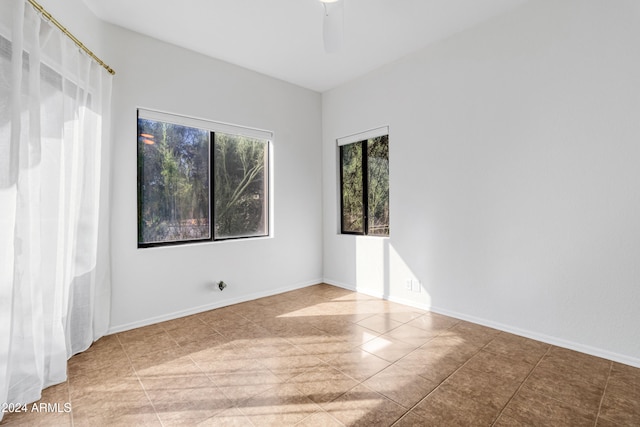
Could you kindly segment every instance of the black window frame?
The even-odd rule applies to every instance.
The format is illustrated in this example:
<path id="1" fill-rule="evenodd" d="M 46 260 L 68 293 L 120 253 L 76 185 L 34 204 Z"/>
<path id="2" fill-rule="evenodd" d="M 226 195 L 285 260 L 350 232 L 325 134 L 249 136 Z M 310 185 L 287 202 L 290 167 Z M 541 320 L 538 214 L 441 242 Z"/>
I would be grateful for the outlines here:
<path id="1" fill-rule="evenodd" d="M 368 143 L 372 138 L 367 138 L 347 143 L 338 146 L 339 152 L 339 167 L 340 171 L 339 175 L 340 181 L 340 234 L 347 235 L 383 237 L 390 237 L 390 225 L 387 226 L 389 230 L 387 234 L 370 234 L 369 225 L 369 156 Z M 363 231 L 359 231 L 345 230 L 344 199 L 344 169 L 343 165 L 344 157 L 343 147 L 355 144 L 361 144 L 361 159 L 362 171 L 361 175 L 362 195 L 362 212 Z M 378 137 L 387 137 L 387 145 L 389 142 L 389 134 L 378 135 Z"/>
<path id="2" fill-rule="evenodd" d="M 209 231 L 209 237 L 204 238 L 151 242 L 141 242 L 141 224 L 143 214 L 142 210 L 143 172 L 144 156 L 142 162 L 139 161 L 140 152 L 136 144 L 137 155 L 137 245 L 138 249 L 171 246 L 187 245 L 191 244 L 267 238 L 271 236 L 271 162 L 272 138 L 260 138 L 251 136 L 251 138 L 264 140 L 266 153 L 264 176 L 266 194 L 264 198 L 266 205 L 265 209 L 266 215 L 265 220 L 265 234 L 248 235 L 248 236 L 215 237 L 215 174 L 214 170 L 215 164 L 215 133 L 237 136 L 243 136 L 237 133 L 205 129 L 209 134 L 209 148 L 207 176 L 209 182 L 208 201 Z M 139 126 L 140 114 L 140 109 L 137 109 L 137 139 L 141 139 Z M 181 126 L 191 126 L 171 121 L 163 121 L 166 123 Z"/>

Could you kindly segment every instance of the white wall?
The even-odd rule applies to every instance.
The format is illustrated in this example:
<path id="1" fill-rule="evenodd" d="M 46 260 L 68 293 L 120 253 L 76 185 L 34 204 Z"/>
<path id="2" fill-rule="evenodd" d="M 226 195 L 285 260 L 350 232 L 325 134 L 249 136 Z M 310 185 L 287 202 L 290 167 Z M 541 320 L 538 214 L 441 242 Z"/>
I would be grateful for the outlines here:
<path id="1" fill-rule="evenodd" d="M 322 276 L 321 193 L 321 100 L 320 94 L 112 26 L 109 35 L 113 50 L 108 54 L 117 73 L 114 83 L 113 112 L 114 165 L 112 222 L 113 266 L 112 330 L 118 330 L 187 313 L 319 282 Z M 136 194 L 136 107 L 159 110 L 273 131 L 275 135 L 273 144 L 274 234 L 272 238 L 243 240 L 161 248 L 137 249 Z M 214 286 L 217 280 L 224 280 L 229 285 L 222 293 Z"/>
<path id="2" fill-rule="evenodd" d="M 526 5 L 323 95 L 324 223 L 324 272 L 326 281 L 403 301 L 558 344 L 640 366 L 640 260 L 640 26 L 640 5 L 634 0 L 601 1 L 597 0 L 539 0 Z M 335 138 L 383 125 L 390 125 L 391 238 L 385 240 L 338 235 L 337 151 Z M 405 279 L 421 280 L 421 294 L 405 290 Z"/>
<path id="3" fill-rule="evenodd" d="M 112 281 L 111 332 L 118 331 L 198 311 L 320 282 L 322 277 L 321 140 L 321 96 L 317 93 L 101 22 L 78 0 L 65 2 L 43 0 L 42 4 L 64 25 L 116 71 L 113 82 L 113 121 Z M 142 107 L 268 130 L 275 132 L 273 169 L 274 236 L 266 239 L 210 243 L 169 248 L 137 249 L 136 198 L 136 107 Z M 214 286 L 217 280 L 224 280 L 229 286 L 222 293 Z"/>

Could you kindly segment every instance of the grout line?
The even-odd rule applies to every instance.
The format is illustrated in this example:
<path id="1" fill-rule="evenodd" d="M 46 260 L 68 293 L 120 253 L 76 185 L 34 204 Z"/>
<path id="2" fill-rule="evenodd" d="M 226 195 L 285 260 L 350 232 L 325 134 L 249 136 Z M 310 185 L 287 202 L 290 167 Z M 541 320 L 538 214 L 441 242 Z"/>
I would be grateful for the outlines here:
<path id="1" fill-rule="evenodd" d="M 126 351 L 117 333 L 116 337 L 122 349 L 122 350 L 127 358 L 130 367 L 133 371 L 139 384 L 143 391 L 149 403 L 153 409 L 156 416 L 161 426 L 164 426 L 162 419 L 161 419 L 155 406 L 146 389 L 143 384 L 137 371 L 133 365 L 131 358 L 127 351 Z M 161 328 L 164 330 L 164 327 Z"/>
<path id="2" fill-rule="evenodd" d="M 482 346 L 465 361 L 461 366 L 456 369 L 442 380 L 437 386 L 410 408 L 406 411 L 405 415 L 411 411 L 436 391 L 444 383 L 450 378 L 463 368 L 470 360 L 482 351 L 493 341 L 496 339 L 494 338 Z M 450 328 L 446 329 L 447 330 L 452 329 L 455 325 Z"/>
<path id="3" fill-rule="evenodd" d="M 403 359 L 407 357 L 416 351 L 422 348 L 422 347 L 436 338 L 442 336 L 442 334 L 456 326 L 456 325 L 460 323 L 459 321 L 452 325 L 448 328 L 445 328 L 441 330 L 431 337 L 424 343 L 394 362 L 391 363 L 394 364 Z M 428 330 L 424 329 L 422 330 L 426 331 Z M 400 341 L 405 342 L 405 341 L 400 340 Z M 421 329 L 423 328 L 419 328 L 417 329 Z M 411 343 L 406 343 L 409 344 Z"/>
<path id="4" fill-rule="evenodd" d="M 613 367 L 613 362 L 610 362 L 609 375 L 608 373 L 607 379 L 598 408 L 598 411 L 595 419 L 594 426 L 597 426 L 598 419 L 599 419 L 602 406 L 610 379 L 611 379 L 611 375 Z"/>
<path id="5" fill-rule="evenodd" d="M 240 413 L 251 426 L 256 427 L 252 420 L 250 419 L 248 414 L 247 414 L 237 405 L 235 405 L 234 408 L 238 410 Z M 250 399 L 249 397 L 248 399 L 244 399 L 246 400 Z"/>
<path id="6" fill-rule="evenodd" d="M 309 419 L 317 414 L 324 414 L 328 416 L 335 421 L 341 426 L 344 426 L 344 424 L 333 416 L 332 414 L 327 411 L 321 406 L 317 403 L 312 400 L 311 401 L 318 406 L 319 410 L 311 413 L 299 421 L 294 424 L 294 427 L 297 426 L 301 425 L 304 421 Z"/>
<path id="7" fill-rule="evenodd" d="M 507 402 L 502 408 L 495 419 L 494 419 L 492 423 L 492 427 L 499 420 L 502 415 L 504 411 L 512 401 L 514 397 L 518 394 L 523 387 L 526 382 L 545 357 L 550 353 L 553 347 L 551 344 L 545 353 L 538 361 L 525 378 L 521 383 L 517 390 L 513 394 Z"/>

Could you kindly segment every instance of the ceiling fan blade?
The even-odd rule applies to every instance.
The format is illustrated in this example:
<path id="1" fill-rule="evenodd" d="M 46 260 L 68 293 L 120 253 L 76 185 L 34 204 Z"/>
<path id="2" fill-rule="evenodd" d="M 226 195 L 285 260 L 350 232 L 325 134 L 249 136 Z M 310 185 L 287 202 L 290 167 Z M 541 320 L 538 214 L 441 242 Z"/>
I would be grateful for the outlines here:
<path id="1" fill-rule="evenodd" d="M 343 42 L 343 30 L 344 24 L 343 15 L 343 0 L 332 3 L 324 3 L 323 36 L 325 52 L 332 53 L 339 51 Z"/>

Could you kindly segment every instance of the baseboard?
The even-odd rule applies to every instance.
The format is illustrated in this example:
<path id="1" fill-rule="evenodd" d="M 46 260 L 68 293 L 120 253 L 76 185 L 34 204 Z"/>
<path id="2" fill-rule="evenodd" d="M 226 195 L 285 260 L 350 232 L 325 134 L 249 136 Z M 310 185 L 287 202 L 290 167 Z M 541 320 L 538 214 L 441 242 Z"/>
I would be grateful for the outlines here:
<path id="1" fill-rule="evenodd" d="M 149 318 L 134 322 L 119 325 L 111 326 L 107 332 L 106 335 L 122 332 L 129 330 L 183 317 L 207 311 L 232 305 L 261 298 L 271 296 L 321 283 L 323 279 L 317 279 L 300 283 L 269 290 L 268 291 L 258 292 L 224 300 L 162 315 Z"/>
<path id="2" fill-rule="evenodd" d="M 409 300 L 395 297 L 372 291 L 325 278 L 322 282 L 332 285 L 401 304 L 463 320 L 538 341 L 602 358 L 634 367 L 640 368 L 640 359 L 579 343 L 548 335 L 507 325 L 489 320 L 442 308 L 419 303 Z"/>

